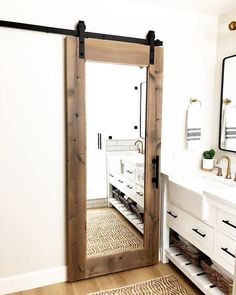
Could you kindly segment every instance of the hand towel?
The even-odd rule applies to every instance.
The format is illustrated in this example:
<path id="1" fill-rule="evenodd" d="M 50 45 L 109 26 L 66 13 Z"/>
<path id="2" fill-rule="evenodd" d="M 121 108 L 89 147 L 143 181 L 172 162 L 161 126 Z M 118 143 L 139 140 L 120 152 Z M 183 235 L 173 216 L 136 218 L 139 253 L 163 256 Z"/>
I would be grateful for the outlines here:
<path id="1" fill-rule="evenodd" d="M 202 114 L 201 105 L 198 103 L 189 104 L 189 105 L 187 113 L 187 148 L 190 150 L 194 150 L 200 148 L 201 144 L 201 138 L 202 118 Z"/>
<path id="2" fill-rule="evenodd" d="M 224 109 L 222 115 L 221 137 L 221 144 L 223 145 L 222 147 L 227 149 L 234 150 L 236 149 L 236 106 L 231 106 L 227 105 Z"/>

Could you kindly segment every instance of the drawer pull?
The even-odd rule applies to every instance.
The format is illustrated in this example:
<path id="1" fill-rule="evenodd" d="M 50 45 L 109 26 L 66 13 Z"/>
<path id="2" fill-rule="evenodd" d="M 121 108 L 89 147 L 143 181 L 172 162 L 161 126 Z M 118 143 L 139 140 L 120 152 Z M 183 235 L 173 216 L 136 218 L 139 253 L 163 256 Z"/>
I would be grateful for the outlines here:
<path id="1" fill-rule="evenodd" d="M 143 193 L 139 192 L 136 193 L 140 196 L 143 196 Z"/>
<path id="2" fill-rule="evenodd" d="M 123 181 L 122 180 L 118 180 L 118 182 L 123 183 Z"/>
<path id="3" fill-rule="evenodd" d="M 133 174 L 133 171 L 127 170 L 126 171 L 127 173 L 132 174 Z"/>
<path id="4" fill-rule="evenodd" d="M 206 237 L 206 234 L 203 234 L 198 231 L 198 229 L 193 229 L 195 228 L 191 229 L 202 237 L 204 237 L 202 238 Z"/>
<path id="5" fill-rule="evenodd" d="M 109 175 L 112 177 L 114 177 L 114 175 L 112 174 Z"/>
<path id="6" fill-rule="evenodd" d="M 128 185 L 126 186 L 130 189 L 134 188 L 132 186 Z"/>
<path id="7" fill-rule="evenodd" d="M 225 248 L 221 247 L 221 251 L 222 250 L 234 258 L 235 258 L 235 255 L 228 251 L 228 248 Z"/>
<path id="8" fill-rule="evenodd" d="M 166 212 L 174 218 L 177 218 L 177 215 L 175 215 L 170 211 L 168 211 Z"/>
<path id="9" fill-rule="evenodd" d="M 236 226 L 230 223 L 229 220 L 222 220 L 222 222 L 236 229 Z"/>

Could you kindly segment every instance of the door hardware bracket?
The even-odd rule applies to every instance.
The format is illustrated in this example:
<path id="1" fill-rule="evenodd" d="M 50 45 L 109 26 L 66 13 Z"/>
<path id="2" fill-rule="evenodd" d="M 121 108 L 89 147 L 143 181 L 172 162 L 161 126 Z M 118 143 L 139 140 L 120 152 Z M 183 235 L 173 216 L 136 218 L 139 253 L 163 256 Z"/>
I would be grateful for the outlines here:
<path id="1" fill-rule="evenodd" d="M 0 27 L 13 28 L 40 32 L 57 34 L 70 36 L 79 37 L 79 57 L 84 59 L 85 55 L 85 45 L 84 43 L 86 38 L 90 38 L 103 40 L 118 41 L 123 42 L 140 44 L 150 46 L 150 64 L 154 64 L 154 46 L 163 46 L 163 42 L 158 39 L 155 40 L 155 31 L 149 31 L 147 35 L 146 39 L 144 39 L 133 37 L 122 36 L 90 32 L 85 32 L 86 27 L 84 21 L 79 21 L 77 26 L 75 30 L 44 26 L 24 23 L 14 22 L 10 21 L 0 20 Z"/>
<path id="2" fill-rule="evenodd" d="M 155 32 L 153 31 L 149 31 L 147 35 L 147 39 L 150 47 L 149 62 L 150 64 L 154 64 L 154 59 L 155 55 L 154 51 L 155 41 Z"/>
<path id="3" fill-rule="evenodd" d="M 86 27 L 84 21 L 79 21 L 77 27 L 77 31 L 79 39 L 79 57 L 82 59 L 86 58 L 85 57 L 85 31 Z"/>

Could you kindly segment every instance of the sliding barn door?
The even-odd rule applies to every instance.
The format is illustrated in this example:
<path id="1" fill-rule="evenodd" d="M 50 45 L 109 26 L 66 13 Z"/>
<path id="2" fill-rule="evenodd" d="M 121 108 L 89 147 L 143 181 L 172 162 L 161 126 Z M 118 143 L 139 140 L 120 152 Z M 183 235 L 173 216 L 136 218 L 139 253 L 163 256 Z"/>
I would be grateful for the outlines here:
<path id="1" fill-rule="evenodd" d="M 149 46 L 113 41 L 89 39 L 85 39 L 85 59 L 80 59 L 79 54 L 79 38 L 66 38 L 66 45 L 67 116 L 67 238 L 68 278 L 70 282 L 100 275 L 156 264 L 158 260 L 159 236 L 160 194 L 159 173 L 161 142 L 161 120 L 163 56 L 163 48 L 155 47 L 155 64 L 149 65 Z M 143 247 L 140 248 L 102 256 L 88 256 L 87 249 L 87 189 L 86 172 L 87 168 L 86 125 L 86 96 L 85 89 L 94 85 L 86 85 L 86 62 L 94 62 L 145 67 L 147 68 L 146 122 L 145 153 L 145 183 L 144 222 Z"/>

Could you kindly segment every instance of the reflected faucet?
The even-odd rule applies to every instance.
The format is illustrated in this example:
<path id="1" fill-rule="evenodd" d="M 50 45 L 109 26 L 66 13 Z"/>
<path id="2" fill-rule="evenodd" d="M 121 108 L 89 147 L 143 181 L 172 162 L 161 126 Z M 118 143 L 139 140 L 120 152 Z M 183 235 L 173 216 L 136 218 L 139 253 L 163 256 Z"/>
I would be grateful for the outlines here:
<path id="1" fill-rule="evenodd" d="M 227 161 L 227 170 L 225 178 L 227 179 L 231 179 L 231 161 L 229 157 L 230 156 L 224 155 L 222 155 L 217 159 L 216 164 L 219 164 L 220 163 L 222 159 L 226 159 Z"/>
<path id="2" fill-rule="evenodd" d="M 139 153 L 143 154 L 144 152 L 143 146 L 143 142 L 141 140 L 137 140 L 134 144 L 135 145 L 138 147 L 138 153 Z M 136 145 L 140 143 L 141 145 L 141 149 L 138 145 Z"/>

